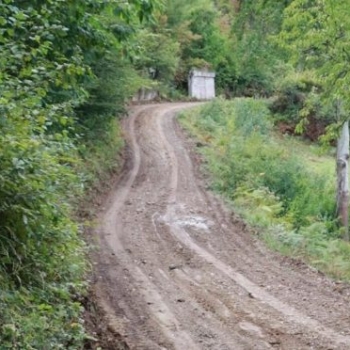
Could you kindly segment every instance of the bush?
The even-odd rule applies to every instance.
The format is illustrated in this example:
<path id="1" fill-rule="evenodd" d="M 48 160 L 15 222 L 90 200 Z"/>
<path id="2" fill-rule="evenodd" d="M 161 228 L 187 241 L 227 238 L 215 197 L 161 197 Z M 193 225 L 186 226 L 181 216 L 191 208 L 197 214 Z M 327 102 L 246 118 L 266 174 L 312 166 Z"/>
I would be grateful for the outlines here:
<path id="1" fill-rule="evenodd" d="M 320 87 L 315 76 L 311 71 L 305 71 L 301 73 L 298 73 L 293 70 L 287 73 L 283 78 L 278 79 L 275 85 L 275 97 L 272 101 L 270 108 L 277 119 L 295 125 L 300 121 L 300 112 L 305 106 L 307 97 L 314 89 Z"/>
<path id="2" fill-rule="evenodd" d="M 321 86 L 313 71 L 296 72 L 293 70 L 290 72 L 286 73 L 284 77 L 277 80 L 275 87 L 275 96 L 271 100 L 269 106 L 275 121 L 279 123 L 281 131 L 291 133 L 297 133 L 302 135 L 312 141 L 317 141 L 321 135 L 325 134 L 327 126 L 335 116 L 336 111 L 334 106 L 329 106 L 321 101 Z"/>
<path id="3" fill-rule="evenodd" d="M 84 335 L 79 306 L 70 299 L 71 295 L 82 293 L 84 289 L 81 281 L 86 270 L 85 247 L 79 235 L 79 225 L 72 220 L 71 198 L 81 193 L 80 177 L 75 174 L 74 165 L 78 160 L 76 149 L 64 133 L 49 137 L 42 133 L 32 134 L 30 124 L 12 114 L 11 124 L 1 127 L 0 144 L 6 146 L 0 148 L 1 173 L 0 178 L 0 216 L 1 220 L 0 233 L 0 286 L 2 291 L 0 298 L 0 339 L 1 349 L 53 349 L 72 344 L 72 348 L 77 348 L 79 341 Z M 76 325 L 70 328 L 71 323 Z"/>
<path id="4" fill-rule="evenodd" d="M 0 347 L 2 350 L 11 349 L 23 349 L 27 350 L 44 349 L 79 349 L 86 336 L 81 318 L 82 308 L 79 303 L 70 300 L 70 295 L 71 291 L 68 284 L 65 288 L 57 285 L 46 285 L 46 294 L 40 289 L 27 289 L 21 288 L 21 290 L 4 293 L 0 296 L 0 310 L 2 317 L 0 328 L 1 335 L 0 339 L 1 343 Z"/>

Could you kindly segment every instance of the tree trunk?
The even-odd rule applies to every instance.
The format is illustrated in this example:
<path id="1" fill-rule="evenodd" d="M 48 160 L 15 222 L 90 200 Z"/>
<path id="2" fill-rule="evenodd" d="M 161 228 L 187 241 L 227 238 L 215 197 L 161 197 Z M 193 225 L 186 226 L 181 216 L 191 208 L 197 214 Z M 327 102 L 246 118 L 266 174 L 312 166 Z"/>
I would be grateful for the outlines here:
<path id="1" fill-rule="evenodd" d="M 349 181 L 348 176 L 349 166 L 348 162 L 349 158 L 349 123 L 347 120 L 343 125 L 340 137 L 339 137 L 337 145 L 337 215 L 339 219 L 345 230 L 344 237 L 345 240 L 349 240 L 348 214 L 349 192 Z"/>

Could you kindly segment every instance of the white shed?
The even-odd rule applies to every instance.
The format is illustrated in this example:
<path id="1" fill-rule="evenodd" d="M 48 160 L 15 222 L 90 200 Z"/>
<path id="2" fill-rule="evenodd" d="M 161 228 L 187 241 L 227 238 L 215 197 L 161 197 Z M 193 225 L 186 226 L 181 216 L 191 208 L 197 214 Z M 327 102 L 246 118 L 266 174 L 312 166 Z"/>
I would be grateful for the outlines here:
<path id="1" fill-rule="evenodd" d="M 204 70 L 192 69 L 189 74 L 188 80 L 189 92 L 189 96 L 201 100 L 209 100 L 215 98 L 215 72 L 209 72 Z"/>

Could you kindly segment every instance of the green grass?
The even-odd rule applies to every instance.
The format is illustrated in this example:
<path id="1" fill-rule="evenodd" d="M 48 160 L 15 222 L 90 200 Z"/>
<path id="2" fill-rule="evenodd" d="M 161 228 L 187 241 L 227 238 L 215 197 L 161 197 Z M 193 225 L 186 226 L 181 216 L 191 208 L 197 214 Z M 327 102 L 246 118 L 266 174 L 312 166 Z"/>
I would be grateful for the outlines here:
<path id="1" fill-rule="evenodd" d="M 335 218 L 335 162 L 331 154 L 335 151 L 304 142 L 298 138 L 280 135 L 274 131 L 272 118 L 264 100 L 237 99 L 233 101 L 216 100 L 204 106 L 188 111 L 180 116 L 180 122 L 197 141 L 198 149 L 204 159 L 204 171 L 210 174 L 212 189 L 220 193 L 230 201 L 235 211 L 249 224 L 258 228 L 262 238 L 270 248 L 277 250 L 283 254 L 300 258 L 319 269 L 338 279 L 350 280 L 350 244 L 340 239 L 341 231 Z"/>

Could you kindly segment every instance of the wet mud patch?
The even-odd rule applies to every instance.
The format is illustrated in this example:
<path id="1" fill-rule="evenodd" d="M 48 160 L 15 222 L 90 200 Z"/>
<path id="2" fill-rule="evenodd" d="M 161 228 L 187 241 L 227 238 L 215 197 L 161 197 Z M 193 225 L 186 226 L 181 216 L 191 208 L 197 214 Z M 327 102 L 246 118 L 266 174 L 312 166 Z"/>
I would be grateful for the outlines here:
<path id="1" fill-rule="evenodd" d="M 182 217 L 177 219 L 172 222 L 182 227 L 187 228 L 191 228 L 204 231 L 209 232 L 210 227 L 213 226 L 214 223 L 207 219 L 199 216 L 185 216 L 187 217 Z"/>

